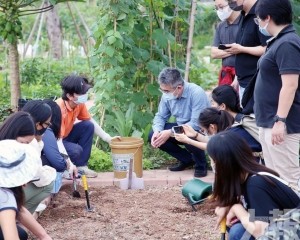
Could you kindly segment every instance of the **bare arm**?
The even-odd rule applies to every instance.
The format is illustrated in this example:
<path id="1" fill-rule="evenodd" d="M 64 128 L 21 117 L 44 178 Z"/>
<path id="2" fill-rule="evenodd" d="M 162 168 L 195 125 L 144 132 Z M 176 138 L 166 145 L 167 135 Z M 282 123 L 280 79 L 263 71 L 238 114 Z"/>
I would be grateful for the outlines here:
<path id="1" fill-rule="evenodd" d="M 4 236 L 4 239 L 12 240 L 19 239 L 15 218 L 16 220 L 16 214 L 15 210 L 11 209 L 6 209 L 8 210 L 2 210 L 0 213 L 0 224 L 3 236 Z"/>
<path id="2" fill-rule="evenodd" d="M 223 50 L 221 50 L 216 47 L 211 47 L 211 57 L 214 59 L 221 59 L 231 56 L 232 54 Z"/>
<path id="3" fill-rule="evenodd" d="M 289 112 L 295 97 L 295 93 L 296 93 L 298 87 L 298 83 L 299 75 L 297 74 L 286 74 L 281 76 L 282 82 L 282 87 L 280 91 L 279 98 L 277 113 L 278 117 L 286 118 Z M 278 122 L 274 124 L 272 131 L 272 144 L 278 144 L 284 141 L 285 129 L 285 125 L 283 122 L 279 121 Z"/>
<path id="4" fill-rule="evenodd" d="M 239 219 L 246 230 L 248 232 L 256 238 L 262 235 L 263 234 L 265 229 L 268 225 L 268 223 L 262 221 L 258 221 L 250 222 L 250 215 L 244 208 L 241 204 L 236 204 L 232 206 L 227 215 L 226 221 L 226 225 L 229 226 L 233 225 L 232 224 L 231 220 L 235 218 L 236 217 Z"/>
<path id="5" fill-rule="evenodd" d="M 244 53 L 260 57 L 260 56 L 264 54 L 266 47 L 264 46 L 249 47 L 243 46 L 239 44 L 235 43 L 231 44 L 227 44 L 227 46 L 231 46 L 231 48 L 223 51 L 225 51 L 232 54 L 237 54 Z"/>
<path id="6" fill-rule="evenodd" d="M 21 223 L 39 239 L 42 240 L 52 240 L 52 239 L 47 233 L 44 228 L 40 225 L 29 211 L 24 207 L 22 207 L 18 215 L 18 218 Z"/>

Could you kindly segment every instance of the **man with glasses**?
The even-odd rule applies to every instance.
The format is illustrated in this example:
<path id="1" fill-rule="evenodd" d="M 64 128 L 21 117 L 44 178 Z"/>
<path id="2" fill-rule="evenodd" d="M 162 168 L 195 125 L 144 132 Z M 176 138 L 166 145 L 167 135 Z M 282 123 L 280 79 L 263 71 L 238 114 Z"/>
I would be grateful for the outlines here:
<path id="1" fill-rule="evenodd" d="M 218 16 L 221 21 L 217 26 L 216 31 L 214 37 L 213 45 L 211 48 L 211 57 L 214 59 L 222 59 L 222 67 L 219 74 L 219 80 L 218 85 L 231 85 L 235 77 L 235 55 L 231 54 L 224 50 L 229 47 L 225 44 L 235 43 L 240 19 L 240 11 L 234 11 L 228 6 L 228 1 L 224 0 L 215 0 L 215 9 Z"/>
<path id="2" fill-rule="evenodd" d="M 158 76 L 159 90 L 163 93 L 157 112 L 153 121 L 152 131 L 149 134 L 149 141 L 154 148 L 158 148 L 166 152 L 178 160 L 179 163 L 175 166 L 169 168 L 170 171 L 181 171 L 195 164 L 195 177 L 203 177 L 207 175 L 207 164 L 205 155 L 203 150 L 188 144 L 184 144 L 177 141 L 173 136 L 172 127 L 184 124 L 187 124 L 191 126 L 197 131 L 199 131 L 198 120 L 201 111 L 209 106 L 209 101 L 207 95 L 201 87 L 193 83 L 189 83 L 184 81 L 179 71 L 174 68 L 164 68 Z M 169 123 L 168 121 L 171 116 L 175 117 L 177 123 Z"/>
<path id="3" fill-rule="evenodd" d="M 235 67 L 237 78 L 233 84 L 234 88 L 239 83 L 239 94 L 241 100 L 246 87 L 252 78 L 255 74 L 257 70 L 257 63 L 259 58 L 265 51 L 266 42 L 269 37 L 267 37 L 260 33 L 258 26 L 255 23 L 253 19 L 256 17 L 255 12 L 255 8 L 257 4 L 257 0 L 228 0 L 229 7 L 234 11 L 241 11 L 242 18 L 239 25 L 239 28 L 236 40 L 236 43 L 228 44 L 230 48 L 224 51 L 236 55 L 235 63 Z"/>

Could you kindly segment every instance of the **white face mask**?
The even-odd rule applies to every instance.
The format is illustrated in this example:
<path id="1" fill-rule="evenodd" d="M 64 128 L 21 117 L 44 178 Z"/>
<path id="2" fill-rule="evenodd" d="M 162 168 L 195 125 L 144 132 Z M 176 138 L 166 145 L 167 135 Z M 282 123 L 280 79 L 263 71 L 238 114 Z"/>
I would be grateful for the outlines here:
<path id="1" fill-rule="evenodd" d="M 220 20 L 223 21 L 228 19 L 233 11 L 229 6 L 224 7 L 222 10 L 217 10 L 217 14 Z"/>
<path id="2" fill-rule="evenodd" d="M 177 88 L 176 86 L 176 88 L 173 92 L 163 93 L 164 97 L 168 100 L 178 99 L 176 98 L 179 96 L 175 96 L 174 93 L 176 92 Z"/>
<path id="3" fill-rule="evenodd" d="M 76 101 L 73 102 L 77 104 L 82 104 L 86 102 L 87 102 L 88 98 L 88 94 L 82 94 L 84 95 L 80 95 L 78 96 Z"/>

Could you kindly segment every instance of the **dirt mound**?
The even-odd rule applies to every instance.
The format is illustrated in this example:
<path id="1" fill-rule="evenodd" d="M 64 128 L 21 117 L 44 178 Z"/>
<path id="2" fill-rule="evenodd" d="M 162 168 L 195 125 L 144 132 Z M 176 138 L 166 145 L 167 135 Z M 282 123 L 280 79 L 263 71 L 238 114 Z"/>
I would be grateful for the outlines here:
<path id="1" fill-rule="evenodd" d="M 201 239 L 205 240 L 214 239 L 218 239 L 220 235 L 215 229 L 215 217 L 211 209 L 206 209 L 205 205 L 201 205 L 197 206 L 198 211 L 195 213 L 181 194 L 181 187 L 148 187 L 144 190 L 121 190 L 116 187 L 89 188 L 90 204 L 94 211 L 90 212 L 86 211 L 86 203 L 84 191 L 80 186 L 78 189 L 81 195 L 80 199 L 72 197 L 73 188 L 69 185 L 62 187 L 59 193 L 50 204 L 40 217 L 39 221 L 47 230 L 53 239 L 64 240 L 94 240 L 126 239 L 130 240 L 159 239 L 173 240 L 182 239 Z"/>

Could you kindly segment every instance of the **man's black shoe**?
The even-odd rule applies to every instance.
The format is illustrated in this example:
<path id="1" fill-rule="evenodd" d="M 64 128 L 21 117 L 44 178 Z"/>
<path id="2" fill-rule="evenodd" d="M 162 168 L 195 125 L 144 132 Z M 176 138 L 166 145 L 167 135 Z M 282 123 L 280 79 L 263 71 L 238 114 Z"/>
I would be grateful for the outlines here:
<path id="1" fill-rule="evenodd" d="M 205 171 L 195 170 L 194 175 L 194 177 L 199 178 L 207 176 L 207 171 Z"/>
<path id="2" fill-rule="evenodd" d="M 188 164 L 187 164 L 180 162 L 180 163 L 174 166 L 170 167 L 169 168 L 170 171 L 182 171 L 191 166 L 193 166 L 193 163 L 192 162 Z"/>

